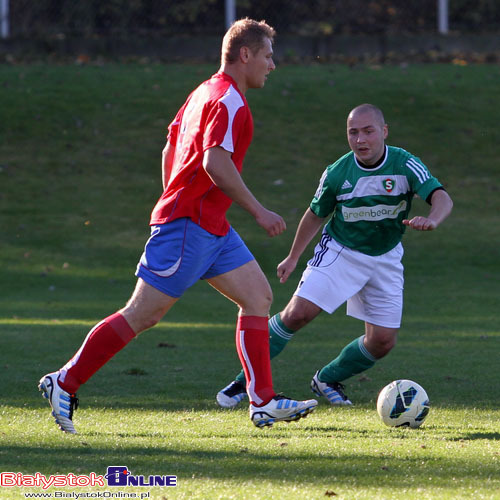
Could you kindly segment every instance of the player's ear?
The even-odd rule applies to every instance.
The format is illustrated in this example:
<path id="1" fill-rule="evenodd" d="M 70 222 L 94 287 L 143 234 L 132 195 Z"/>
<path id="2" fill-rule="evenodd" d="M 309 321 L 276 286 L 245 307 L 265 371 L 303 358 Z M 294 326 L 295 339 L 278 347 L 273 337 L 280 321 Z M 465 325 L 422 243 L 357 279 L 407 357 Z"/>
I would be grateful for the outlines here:
<path id="1" fill-rule="evenodd" d="M 386 124 L 385 123 L 383 129 L 383 133 L 384 141 L 388 136 L 388 125 Z"/>
<path id="2" fill-rule="evenodd" d="M 249 47 L 244 46 L 240 48 L 240 59 L 243 63 L 247 63 L 250 57 L 250 51 Z"/>

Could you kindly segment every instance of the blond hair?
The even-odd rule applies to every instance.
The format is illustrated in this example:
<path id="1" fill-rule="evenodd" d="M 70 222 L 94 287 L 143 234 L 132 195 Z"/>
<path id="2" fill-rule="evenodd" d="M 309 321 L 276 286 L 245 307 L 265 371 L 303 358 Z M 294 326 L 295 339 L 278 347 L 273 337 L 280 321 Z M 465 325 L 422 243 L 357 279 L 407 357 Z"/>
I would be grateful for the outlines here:
<path id="1" fill-rule="evenodd" d="M 264 46 L 264 41 L 267 37 L 272 42 L 275 35 L 275 30 L 264 21 L 255 21 L 247 17 L 239 20 L 233 23 L 226 33 L 223 39 L 221 55 L 221 59 L 223 63 L 235 63 L 238 59 L 241 47 L 248 47 L 254 55 Z"/>

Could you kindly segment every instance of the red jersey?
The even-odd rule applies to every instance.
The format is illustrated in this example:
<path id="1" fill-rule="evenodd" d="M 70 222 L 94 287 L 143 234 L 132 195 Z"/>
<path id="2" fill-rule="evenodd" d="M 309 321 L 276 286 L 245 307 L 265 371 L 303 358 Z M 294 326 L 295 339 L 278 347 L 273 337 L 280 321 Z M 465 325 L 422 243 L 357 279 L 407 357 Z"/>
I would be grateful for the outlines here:
<path id="1" fill-rule="evenodd" d="M 193 90 L 169 127 L 168 141 L 175 147 L 175 152 L 172 169 L 168 184 L 152 212 L 150 225 L 163 224 L 182 217 L 188 217 L 210 233 L 223 236 L 228 232 L 230 226 L 226 218 L 226 213 L 232 202 L 212 181 L 202 166 L 204 152 L 210 148 L 219 146 L 232 153 L 232 160 L 240 173 L 245 154 L 250 144 L 253 133 L 253 121 L 250 109 L 244 96 L 239 90 L 235 81 L 225 73 L 219 72 Z"/>

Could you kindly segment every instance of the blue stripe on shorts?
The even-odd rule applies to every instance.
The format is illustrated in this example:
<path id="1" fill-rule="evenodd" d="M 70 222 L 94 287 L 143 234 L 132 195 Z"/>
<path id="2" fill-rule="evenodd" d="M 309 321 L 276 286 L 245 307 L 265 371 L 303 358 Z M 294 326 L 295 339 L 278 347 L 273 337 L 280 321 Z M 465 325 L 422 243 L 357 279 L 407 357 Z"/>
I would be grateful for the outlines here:
<path id="1" fill-rule="evenodd" d="M 188 218 L 181 218 L 164 224 L 151 226 L 151 235 L 145 246 L 144 251 L 137 266 L 136 275 L 155 288 L 170 296 L 178 298 L 190 287 L 200 279 L 209 279 L 237 268 L 254 259 L 254 257 L 236 231 L 231 227 L 228 233 L 224 236 L 213 235 L 202 228 Z"/>

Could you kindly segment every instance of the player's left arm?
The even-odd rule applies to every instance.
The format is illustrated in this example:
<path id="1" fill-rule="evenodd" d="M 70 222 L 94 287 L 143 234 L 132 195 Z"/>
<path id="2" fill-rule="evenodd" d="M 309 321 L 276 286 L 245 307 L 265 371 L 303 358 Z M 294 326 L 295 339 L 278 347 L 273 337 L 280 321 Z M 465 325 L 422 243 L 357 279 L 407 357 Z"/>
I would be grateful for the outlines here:
<path id="1" fill-rule="evenodd" d="M 232 153 L 219 146 L 206 149 L 203 159 L 203 167 L 214 184 L 230 198 L 254 217 L 258 225 L 265 229 L 268 235 L 272 237 L 279 235 L 286 229 L 286 224 L 283 218 L 278 214 L 266 208 L 258 201 L 250 190 L 246 185 L 232 160 Z"/>
<path id="2" fill-rule="evenodd" d="M 167 186 L 169 181 L 174 159 L 175 151 L 175 147 L 171 144 L 169 140 L 168 140 L 162 152 L 162 178 L 163 190 L 165 190 Z"/>
<path id="3" fill-rule="evenodd" d="M 425 231 L 435 230 L 451 213 L 453 206 L 453 202 L 451 198 L 444 189 L 437 189 L 432 193 L 430 201 L 431 205 L 431 209 L 427 217 L 421 216 L 417 216 L 410 219 L 406 219 L 401 222 L 406 225 L 416 230 Z"/>

